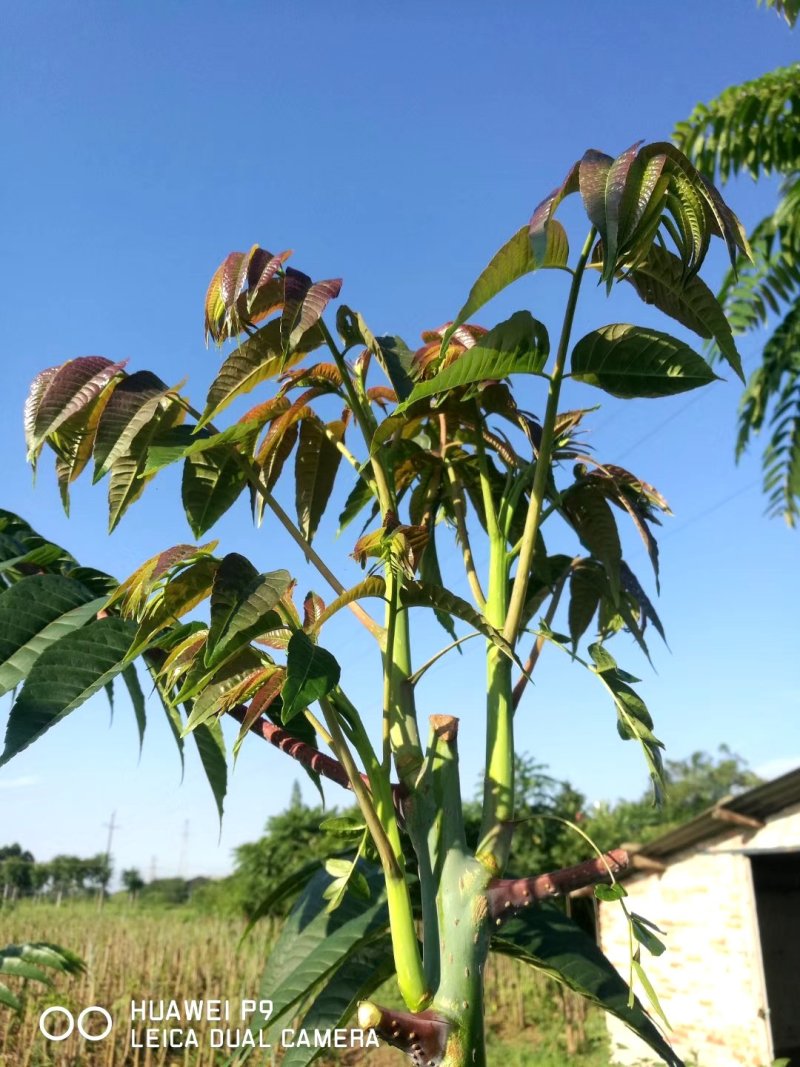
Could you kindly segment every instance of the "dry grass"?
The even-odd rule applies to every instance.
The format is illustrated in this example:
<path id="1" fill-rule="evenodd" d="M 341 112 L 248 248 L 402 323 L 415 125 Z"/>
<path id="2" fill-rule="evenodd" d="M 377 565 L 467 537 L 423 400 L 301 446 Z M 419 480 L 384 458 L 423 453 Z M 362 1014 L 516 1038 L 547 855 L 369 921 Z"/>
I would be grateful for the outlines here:
<path id="1" fill-rule="evenodd" d="M 0 1066 L 11 1067 L 222 1067 L 232 1052 L 209 1048 L 209 1030 L 215 1026 L 238 1025 L 200 1021 L 194 1025 L 200 1047 L 182 1049 L 133 1047 L 129 1020 L 131 1000 L 220 999 L 238 1006 L 242 999 L 256 997 L 263 965 L 275 932 L 263 922 L 237 952 L 236 946 L 242 931 L 241 922 L 196 913 L 187 908 L 153 910 L 113 903 L 100 911 L 91 903 L 68 903 L 61 907 L 25 902 L 0 912 L 0 944 L 51 939 L 78 953 L 87 962 L 86 974 L 72 977 L 58 976 L 52 991 L 29 983 L 21 1016 L 0 1007 Z M 511 961 L 499 960 L 487 973 L 486 994 L 487 1020 L 492 1046 L 503 1049 L 503 1063 L 548 1065 L 568 1062 L 598 1067 L 605 1061 L 596 1051 L 585 1058 L 573 1058 L 577 1046 L 598 1048 L 598 1025 L 590 1015 L 587 1039 L 585 1013 L 569 1000 L 564 1013 L 571 1021 L 571 1030 L 564 1029 L 555 986 Z M 91 1044 L 74 1033 L 60 1044 L 46 1041 L 37 1028 L 40 1011 L 55 1003 L 77 1012 L 94 1003 L 106 1007 L 118 1022 L 109 1038 Z M 374 1052 L 354 1051 L 342 1059 L 349 1064 L 369 1063 L 381 1067 L 408 1063 L 404 1056 L 389 1048 Z M 261 1051 L 247 1061 L 255 1067 L 272 1067 L 272 1053 Z M 137 1041 L 143 1044 L 142 1029 L 148 1024 L 138 1024 Z"/>

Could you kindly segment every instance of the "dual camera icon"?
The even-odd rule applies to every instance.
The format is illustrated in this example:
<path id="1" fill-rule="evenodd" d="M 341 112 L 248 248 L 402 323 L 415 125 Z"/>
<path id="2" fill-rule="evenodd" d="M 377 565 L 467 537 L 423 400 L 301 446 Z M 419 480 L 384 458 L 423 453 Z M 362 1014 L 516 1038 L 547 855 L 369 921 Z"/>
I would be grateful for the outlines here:
<path id="1" fill-rule="evenodd" d="M 82 1010 L 76 1018 L 66 1007 L 56 1005 L 48 1008 L 41 1013 L 38 1025 L 40 1031 L 48 1041 L 64 1041 L 72 1034 L 76 1027 L 81 1037 L 88 1041 L 99 1041 L 107 1037 L 113 1027 L 113 1021 L 109 1012 L 104 1008 L 98 1005 L 92 1005 Z M 105 1022 L 105 1028 L 100 1032 L 92 1032 L 87 1027 L 87 1022 L 92 1014 L 98 1014 Z M 50 1022 L 51 1016 L 62 1015 L 66 1020 L 66 1024 L 63 1029 L 55 1029 L 56 1019 Z"/>

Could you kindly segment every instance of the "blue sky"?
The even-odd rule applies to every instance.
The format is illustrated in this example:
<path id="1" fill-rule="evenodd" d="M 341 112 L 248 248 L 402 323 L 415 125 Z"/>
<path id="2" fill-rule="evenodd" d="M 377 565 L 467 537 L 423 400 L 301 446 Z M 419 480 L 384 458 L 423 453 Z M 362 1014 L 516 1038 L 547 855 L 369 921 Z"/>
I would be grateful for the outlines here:
<path id="1" fill-rule="evenodd" d="M 233 248 L 295 248 L 294 263 L 317 278 L 343 276 L 342 299 L 362 312 L 374 331 L 399 333 L 414 347 L 421 331 L 453 317 L 479 270 L 588 146 L 617 154 L 637 139 L 662 140 L 697 101 L 796 57 L 796 36 L 749 0 L 670 3 L 484 4 L 448 1 L 434 5 L 214 3 L 119 4 L 34 2 L 6 9 L 0 57 L 4 166 L 0 175 L 5 250 L 0 265 L 6 305 L 0 402 L 6 435 L 1 506 L 18 512 L 81 558 L 123 577 L 148 555 L 189 537 L 170 472 L 157 481 L 108 539 L 103 488 L 77 484 L 71 519 L 61 513 L 51 474 L 44 468 L 34 491 L 24 457 L 20 414 L 29 381 L 39 368 L 94 352 L 153 370 L 170 383 L 189 375 L 188 393 L 200 405 L 221 358 L 202 344 L 202 299 L 213 268 Z M 601 402 L 590 437 L 600 459 L 628 466 L 663 490 L 676 513 L 663 529 L 661 612 L 671 649 L 654 648 L 654 674 L 625 637 L 614 642 L 621 663 L 644 679 L 642 688 L 671 757 L 726 742 L 758 768 L 774 772 L 800 761 L 800 688 L 796 668 L 799 535 L 762 516 L 757 452 L 736 466 L 732 458 L 738 385 L 732 380 L 680 398 L 623 404 L 573 384 L 563 406 Z M 236 843 L 257 837 L 268 815 L 283 808 L 298 770 L 283 755 L 254 741 L 245 746 L 234 772 L 220 841 L 213 801 L 192 755 L 182 785 L 177 756 L 155 707 L 140 761 L 130 711 L 120 694 L 113 728 L 102 700 L 91 701 L 0 772 L 0 841 L 19 840 L 42 860 L 60 851 L 87 853 L 102 850 L 112 810 L 119 824 L 113 848 L 118 867 L 137 865 L 146 873 L 223 873 Z M 639 794 L 647 778 L 636 747 L 618 741 L 612 711 L 593 679 L 552 653 L 544 660 L 519 718 L 520 747 L 595 799 Z M 468 655 L 443 661 L 420 688 L 421 713 L 452 712 L 461 715 L 464 792 L 471 792 L 481 766 L 483 663 Z M 244 500 L 217 527 L 223 549 L 247 552 L 262 570 L 289 564 L 304 587 L 323 588 L 272 529 L 252 530 Z M 554 329 L 567 291 L 561 277 L 522 281 L 478 317 L 487 325 L 525 306 Z M 375 662 L 345 619 L 327 643 L 340 657 L 348 687 L 368 706 L 374 699 Z M 573 336 L 611 321 L 657 322 L 631 295 L 606 296 L 588 286 Z M 742 180 L 725 191 L 733 208 L 750 226 L 769 209 L 774 190 Z M 645 555 L 629 538 L 629 561 L 652 592 Z M 358 579 L 346 541 L 335 549 L 345 578 Z M 566 204 L 563 217 L 580 243 L 579 206 Z M 440 635 L 426 623 L 418 644 L 421 659 Z M 740 345 L 747 368 L 758 358 L 758 337 Z M 541 395 L 526 383 L 526 406 L 542 410 Z M 720 256 L 710 260 L 708 279 L 720 278 Z M 335 514 L 319 533 L 320 545 L 335 528 Z M 455 583 L 459 574 L 453 557 L 444 572 Z"/>

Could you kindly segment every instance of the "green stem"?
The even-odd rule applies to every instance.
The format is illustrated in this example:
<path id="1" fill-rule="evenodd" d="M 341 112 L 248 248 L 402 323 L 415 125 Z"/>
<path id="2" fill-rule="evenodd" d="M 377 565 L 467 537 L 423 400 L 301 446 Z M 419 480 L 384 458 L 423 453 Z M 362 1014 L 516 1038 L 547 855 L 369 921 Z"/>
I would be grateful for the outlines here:
<path id="1" fill-rule="evenodd" d="M 409 891 L 405 876 L 370 795 L 354 762 L 340 725 L 335 707 L 324 697 L 320 702 L 336 755 L 345 769 L 371 837 L 378 851 L 384 873 L 393 949 L 399 987 L 404 1000 L 411 1010 L 422 1010 L 429 998 L 424 977 Z"/>
<path id="2" fill-rule="evenodd" d="M 511 660 L 492 643 L 487 643 L 487 691 L 486 764 L 481 832 L 477 858 L 493 876 L 502 873 L 510 852 L 514 813 L 514 746 Z M 490 539 L 490 561 L 489 590 L 486 615 L 489 622 L 500 629 L 506 616 L 508 589 L 509 562 L 503 535 L 498 534 Z"/>
<path id="3" fill-rule="evenodd" d="M 482 435 L 483 421 L 477 403 L 475 403 L 475 414 L 477 427 L 476 442 L 476 452 L 479 463 L 481 489 L 486 521 L 487 532 L 490 539 L 498 537 L 500 533 L 497 515 L 494 504 L 486 454 Z"/>
<path id="4" fill-rule="evenodd" d="M 394 799 L 388 769 L 382 767 L 364 727 L 363 722 L 357 710 L 338 685 L 328 699 L 340 716 L 340 724 L 362 760 L 370 785 L 373 801 L 377 814 L 386 834 L 399 867 L 404 867 L 404 857 L 394 805 Z"/>
<path id="5" fill-rule="evenodd" d="M 534 560 L 536 540 L 541 521 L 543 504 L 550 465 L 561 384 L 564 373 L 572 326 L 582 278 L 597 232 L 593 226 L 588 235 L 575 269 L 568 297 L 562 329 L 553 369 L 551 374 L 541 440 L 516 574 L 514 580 L 503 634 L 512 645 L 518 636 L 530 575 Z"/>
<path id="6" fill-rule="evenodd" d="M 354 386 L 344 357 L 335 342 L 324 320 L 320 318 L 319 325 L 329 349 L 339 370 L 351 409 L 358 425 L 368 451 L 371 449 L 372 438 L 377 425 L 371 410 L 363 405 Z M 379 455 L 373 455 L 370 460 L 382 515 L 392 507 L 394 502 L 394 494 L 390 488 L 386 473 Z"/>
<path id="7" fill-rule="evenodd" d="M 445 855 L 437 902 L 444 961 L 441 980 L 431 1006 L 453 1022 L 441 1067 L 486 1067 L 484 1030 L 483 975 L 490 942 L 486 888 L 490 876 L 486 869 L 464 850 L 455 845 Z"/>
<path id="8" fill-rule="evenodd" d="M 448 488 L 454 514 L 458 536 L 458 540 L 461 546 L 465 571 L 475 602 L 481 611 L 485 611 L 486 599 L 480 581 L 475 564 L 468 532 L 463 485 L 452 465 L 444 455 L 443 461 L 448 480 Z"/>
<path id="9" fill-rule="evenodd" d="M 391 737 L 392 717 L 393 671 L 396 624 L 399 607 L 399 578 L 387 569 L 387 580 L 386 639 L 385 647 L 383 651 L 383 698 L 382 721 L 383 764 L 384 770 L 388 774 L 391 763 Z"/>
<path id="10" fill-rule="evenodd" d="M 385 696 L 388 707 L 389 739 L 399 780 L 409 786 L 413 784 L 422 763 L 422 752 L 419 735 L 413 689 L 410 680 L 412 673 L 408 611 L 399 606 L 399 597 L 401 578 L 387 563 L 385 570 L 387 609 L 385 633 L 392 625 L 393 637 L 391 655 L 387 648 L 384 652 L 384 668 Z M 392 610 L 392 602 L 397 601 L 397 610 Z"/>
<path id="11" fill-rule="evenodd" d="M 524 671 L 513 688 L 512 707 L 516 710 L 532 673 L 536 666 L 544 645 L 545 637 L 540 634 L 535 642 L 530 655 L 524 666 Z M 547 627 L 551 627 L 570 570 L 558 580 L 553 591 L 548 609 L 544 617 L 544 621 Z"/>

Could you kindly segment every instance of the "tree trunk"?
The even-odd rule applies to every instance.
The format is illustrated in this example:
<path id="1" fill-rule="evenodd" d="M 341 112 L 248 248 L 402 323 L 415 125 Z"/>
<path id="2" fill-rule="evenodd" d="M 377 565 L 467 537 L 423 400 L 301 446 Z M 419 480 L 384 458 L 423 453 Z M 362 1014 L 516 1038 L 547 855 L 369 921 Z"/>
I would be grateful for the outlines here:
<path id="1" fill-rule="evenodd" d="M 445 859 L 439 899 L 439 910 L 442 956 L 442 978 L 432 1005 L 452 1022 L 441 1067 L 485 1067 L 486 1061 L 484 1026 L 484 976 L 490 938 L 488 902 L 486 892 L 490 875 L 468 852 L 451 850 Z"/>
<path id="2" fill-rule="evenodd" d="M 431 716 L 431 734 L 426 757 L 428 769 L 417 790 L 404 804 L 406 823 L 419 855 L 427 834 L 429 875 L 422 878 L 426 980 L 435 992 L 426 1010 L 415 1013 L 395 1012 L 364 1001 L 359 1009 L 359 1026 L 373 1028 L 385 1041 L 407 1053 L 415 1067 L 486 1067 L 484 1027 L 484 975 L 490 940 L 489 885 L 492 874 L 467 848 L 464 832 L 456 744 L 458 720 L 450 716 Z"/>

